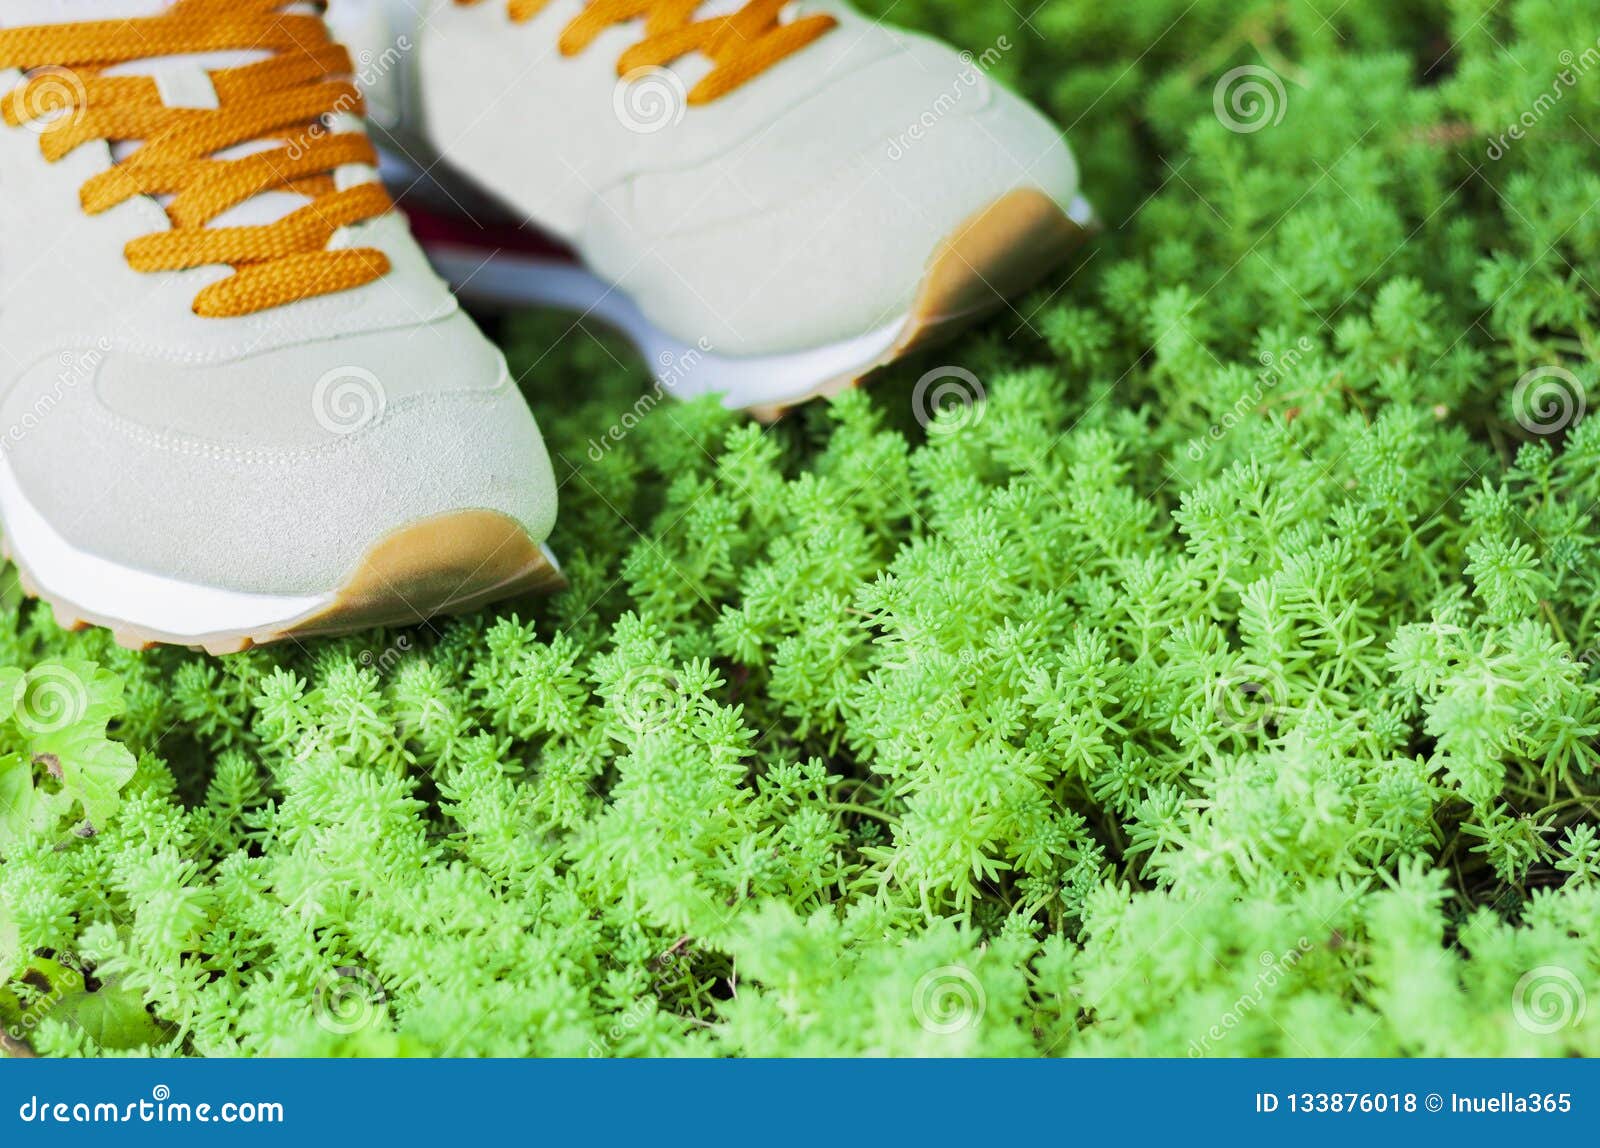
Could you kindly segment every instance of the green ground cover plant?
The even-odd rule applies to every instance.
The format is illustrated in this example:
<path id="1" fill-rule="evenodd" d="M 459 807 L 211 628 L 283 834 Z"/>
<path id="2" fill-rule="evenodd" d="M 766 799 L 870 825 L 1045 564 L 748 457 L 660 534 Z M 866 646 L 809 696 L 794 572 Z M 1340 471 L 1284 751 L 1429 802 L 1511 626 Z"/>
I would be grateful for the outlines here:
<path id="1" fill-rule="evenodd" d="M 944 35 L 1039 101 L 1068 130 L 1107 228 L 1069 271 L 975 333 L 769 430 L 707 404 L 658 403 L 641 366 L 607 338 L 552 317 L 516 316 L 501 331 L 556 454 L 569 593 L 435 625 L 231 657 L 118 650 L 101 632 L 66 633 L 11 585 L 0 610 L 0 1009 L 9 1052 L 49 1055 L 1594 1055 L 1600 1052 L 1600 732 L 1600 421 L 1582 417 L 1600 382 L 1600 0 L 1152 0 L 1121 6 L 1047 0 L 1025 19 L 1008 4 L 883 0 L 867 6 Z"/>

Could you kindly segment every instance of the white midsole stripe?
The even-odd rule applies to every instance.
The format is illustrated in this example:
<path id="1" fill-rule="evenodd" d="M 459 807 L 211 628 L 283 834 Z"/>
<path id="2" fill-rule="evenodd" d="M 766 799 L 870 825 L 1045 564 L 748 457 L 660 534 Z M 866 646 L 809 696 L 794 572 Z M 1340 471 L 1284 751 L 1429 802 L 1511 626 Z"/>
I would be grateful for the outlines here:
<path id="1" fill-rule="evenodd" d="M 598 321 L 619 331 L 636 347 L 665 391 L 682 400 L 717 393 L 731 409 L 780 403 L 809 396 L 820 383 L 875 363 L 895 347 L 910 318 L 905 315 L 861 336 L 794 353 L 751 356 L 719 356 L 713 349 L 688 345 L 654 326 L 627 294 L 578 265 L 503 251 L 488 255 L 481 249 L 434 242 L 425 248 L 431 263 L 462 297 L 562 310 Z"/>
<path id="2" fill-rule="evenodd" d="M 255 594 L 198 585 L 120 565 L 75 548 L 57 533 L 23 495 L 4 455 L 0 454 L 0 515 L 13 555 L 48 596 L 61 598 L 107 622 L 122 622 L 178 639 L 199 638 L 221 633 L 264 630 L 299 619 L 334 603 L 335 593 L 302 596 Z"/>

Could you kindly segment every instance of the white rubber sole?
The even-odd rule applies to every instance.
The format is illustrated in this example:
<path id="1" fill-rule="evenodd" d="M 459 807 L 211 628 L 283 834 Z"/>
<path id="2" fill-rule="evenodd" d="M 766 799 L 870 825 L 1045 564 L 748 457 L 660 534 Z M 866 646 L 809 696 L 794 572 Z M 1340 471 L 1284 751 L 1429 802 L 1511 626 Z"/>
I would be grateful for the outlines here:
<path id="1" fill-rule="evenodd" d="M 581 265 L 513 252 L 437 242 L 424 245 L 433 266 L 461 298 L 489 305 L 554 309 L 599 322 L 621 333 L 649 365 L 661 390 L 686 401 L 708 394 L 719 394 L 724 405 L 735 409 L 784 404 L 804 398 L 823 381 L 851 373 L 884 357 L 901 339 L 911 319 L 906 314 L 865 335 L 826 346 L 789 354 L 740 357 L 721 356 L 703 346 L 688 345 L 651 324 L 631 298 Z"/>
<path id="2" fill-rule="evenodd" d="M 4 524 L 7 548 L 12 558 L 39 587 L 48 587 L 48 596 L 77 604 L 108 621 L 167 634 L 180 641 L 190 639 L 197 643 L 217 633 L 238 630 L 271 630 L 333 606 L 336 594 L 272 595 L 243 593 L 186 582 L 116 564 L 71 546 L 22 495 L 8 464 L 0 456 L 0 518 Z"/>
<path id="3" fill-rule="evenodd" d="M 75 547 L 60 535 L 22 493 L 6 460 L 0 454 L 0 521 L 4 527 L 3 550 L 16 566 L 24 592 L 48 602 L 62 628 L 106 627 L 120 645 L 136 650 L 167 643 L 224 655 L 279 641 L 350 633 L 391 625 L 417 625 L 432 617 L 465 612 L 517 594 L 554 592 L 565 586 L 558 563 L 547 547 L 530 539 L 520 525 L 496 512 L 466 510 L 423 519 L 377 540 L 340 586 L 325 592 L 297 595 L 249 593 L 189 582 L 118 564 Z"/>

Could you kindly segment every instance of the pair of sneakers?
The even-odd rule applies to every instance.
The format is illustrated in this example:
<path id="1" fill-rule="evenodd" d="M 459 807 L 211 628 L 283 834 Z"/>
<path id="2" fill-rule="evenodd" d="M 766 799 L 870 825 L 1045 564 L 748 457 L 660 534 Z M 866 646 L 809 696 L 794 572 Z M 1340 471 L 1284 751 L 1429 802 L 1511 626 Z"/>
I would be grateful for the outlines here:
<path id="1" fill-rule="evenodd" d="M 461 308 L 456 295 L 572 307 L 622 326 L 653 359 L 691 347 L 677 395 L 713 394 L 762 416 L 841 387 L 1027 287 L 1066 255 L 1088 220 L 1070 150 L 1042 116 L 985 77 L 986 63 L 867 19 L 836 0 L 331 0 L 47 0 L 7 0 L 0 12 L 0 520 L 24 588 L 50 602 L 64 625 L 108 625 L 123 644 L 177 643 L 224 653 L 279 639 L 406 623 L 561 583 L 545 541 L 556 519 L 556 482 L 535 422 L 502 356 Z M 415 213 L 416 239 L 380 176 Z"/>

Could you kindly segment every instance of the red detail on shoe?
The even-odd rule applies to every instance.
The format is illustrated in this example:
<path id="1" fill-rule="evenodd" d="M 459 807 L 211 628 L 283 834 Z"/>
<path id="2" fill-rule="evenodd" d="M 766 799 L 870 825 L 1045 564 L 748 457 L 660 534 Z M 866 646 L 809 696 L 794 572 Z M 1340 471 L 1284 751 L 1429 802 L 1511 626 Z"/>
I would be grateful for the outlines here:
<path id="1" fill-rule="evenodd" d="M 446 246 L 482 251 L 486 254 L 503 251 L 527 255 L 544 261 L 576 264 L 578 260 L 575 254 L 557 239 L 534 227 L 492 222 L 478 222 L 464 216 L 447 215 L 403 204 L 415 237 L 424 248 Z"/>

